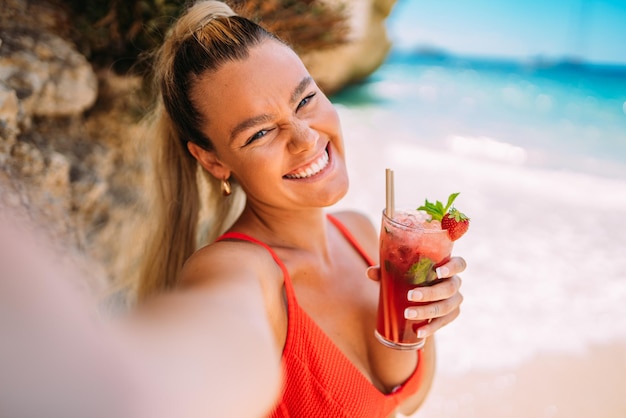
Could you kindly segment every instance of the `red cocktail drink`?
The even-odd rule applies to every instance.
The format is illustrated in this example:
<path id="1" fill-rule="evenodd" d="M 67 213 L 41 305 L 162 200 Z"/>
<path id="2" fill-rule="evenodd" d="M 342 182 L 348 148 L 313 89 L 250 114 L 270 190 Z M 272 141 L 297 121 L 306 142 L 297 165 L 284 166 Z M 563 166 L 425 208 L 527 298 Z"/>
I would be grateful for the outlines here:
<path id="1" fill-rule="evenodd" d="M 380 295 L 377 322 L 376 336 L 384 345 L 398 349 L 417 349 L 423 347 L 424 340 L 417 338 L 417 329 L 427 321 L 405 319 L 404 312 L 406 308 L 420 303 L 408 302 L 407 295 L 408 291 L 417 287 L 432 285 L 438 281 L 435 269 L 449 260 L 453 245 L 447 230 L 441 228 L 441 223 L 437 220 L 431 220 L 431 216 L 422 211 L 412 210 L 395 210 L 391 220 L 383 210 L 380 238 L 380 258 L 381 274 Z"/>

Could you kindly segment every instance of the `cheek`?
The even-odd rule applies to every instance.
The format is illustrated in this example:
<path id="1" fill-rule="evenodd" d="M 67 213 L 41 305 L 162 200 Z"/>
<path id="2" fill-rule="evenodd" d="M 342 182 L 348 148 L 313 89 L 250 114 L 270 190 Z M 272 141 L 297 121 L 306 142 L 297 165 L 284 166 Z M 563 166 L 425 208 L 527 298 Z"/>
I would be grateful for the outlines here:
<path id="1" fill-rule="evenodd" d="M 341 139 L 341 126 L 339 116 L 337 111 L 331 102 L 326 99 L 317 116 L 315 119 L 315 127 L 321 131 L 325 132 L 332 138 L 337 138 Z"/>
<path id="2" fill-rule="evenodd" d="M 237 162 L 236 166 L 233 165 L 233 175 L 240 184 L 245 184 L 251 193 L 257 193 L 271 187 L 271 182 L 267 179 L 273 179 L 281 176 L 279 161 L 281 161 L 281 156 L 271 147 L 266 147 L 263 153 L 257 153 L 253 156 L 244 158 Z"/>

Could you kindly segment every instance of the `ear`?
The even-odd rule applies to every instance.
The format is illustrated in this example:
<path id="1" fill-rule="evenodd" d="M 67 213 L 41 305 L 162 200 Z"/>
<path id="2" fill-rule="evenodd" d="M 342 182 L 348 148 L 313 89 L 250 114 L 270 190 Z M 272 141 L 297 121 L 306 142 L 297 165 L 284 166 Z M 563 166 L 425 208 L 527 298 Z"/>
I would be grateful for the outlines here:
<path id="1" fill-rule="evenodd" d="M 187 142 L 187 147 L 189 151 L 204 169 L 216 178 L 222 180 L 230 178 L 230 169 L 223 163 L 219 159 L 214 151 L 208 151 L 198 145 L 191 142 Z"/>

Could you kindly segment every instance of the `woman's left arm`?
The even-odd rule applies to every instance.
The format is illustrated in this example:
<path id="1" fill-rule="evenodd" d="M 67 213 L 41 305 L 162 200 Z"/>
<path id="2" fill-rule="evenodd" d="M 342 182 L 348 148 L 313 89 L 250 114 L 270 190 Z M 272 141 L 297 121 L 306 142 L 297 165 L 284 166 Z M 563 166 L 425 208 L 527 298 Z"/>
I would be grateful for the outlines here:
<path id="1" fill-rule="evenodd" d="M 422 381 L 419 390 L 401 406 L 401 412 L 406 415 L 414 413 L 424 400 L 431 386 L 434 375 L 435 365 L 435 351 L 434 334 L 437 330 L 450 323 L 458 317 L 463 298 L 459 291 L 461 284 L 461 278 L 457 275 L 465 270 L 466 264 L 464 259 L 460 257 L 452 257 L 449 262 L 439 268 L 439 273 L 443 279 L 440 283 L 429 287 L 420 287 L 413 290 L 409 301 L 425 303 L 421 305 L 414 305 L 411 309 L 415 311 L 415 320 L 431 320 L 428 324 L 420 327 L 420 337 L 426 338 L 426 344 L 420 356 Z M 380 281 L 380 266 L 372 266 L 367 271 L 367 275 L 371 280 Z M 409 352 L 397 352 L 399 357 Z M 396 350 L 389 349 L 394 355 Z"/>
<path id="2" fill-rule="evenodd" d="M 436 353 L 434 338 L 435 332 L 453 321 L 458 317 L 463 297 L 459 291 L 461 284 L 461 278 L 457 275 L 465 270 L 466 262 L 462 257 L 453 257 L 449 262 L 441 267 L 438 273 L 444 280 L 436 285 L 415 289 L 411 294 L 410 301 L 428 303 L 410 308 L 415 310 L 417 319 L 428 319 L 430 322 L 420 328 L 420 333 L 424 333 L 423 337 L 427 339 L 419 360 L 423 363 L 418 366 L 423 368 L 421 372 L 422 379 L 418 391 L 406 400 L 399 408 L 399 412 L 405 415 L 411 415 L 421 406 L 429 392 L 434 378 Z"/>
<path id="3" fill-rule="evenodd" d="M 382 391 L 389 391 L 407 381 L 419 366 L 421 379 L 418 390 L 399 407 L 399 411 L 406 415 L 413 414 L 423 402 L 431 387 L 435 370 L 435 343 L 433 334 L 439 329 L 453 321 L 459 314 L 463 298 L 459 291 L 461 284 L 459 274 L 465 270 L 466 264 L 462 257 L 452 257 L 449 262 L 439 267 L 438 274 L 442 281 L 433 286 L 414 289 L 408 301 L 425 303 L 421 305 L 415 305 L 410 309 L 415 309 L 415 319 L 431 319 L 430 323 L 420 328 L 426 343 L 420 354 L 418 363 L 418 357 L 414 351 L 405 351 L 395 350 L 384 346 L 377 341 L 372 330 L 367 330 L 370 366 L 375 378 L 375 383 Z M 337 215 L 351 231 L 374 260 L 378 260 L 378 237 L 376 229 L 365 216 L 349 212 Z M 373 281 L 380 281 L 380 267 L 376 265 L 368 268 L 366 274 Z M 374 327 L 375 319 L 368 316 L 368 327 Z"/>

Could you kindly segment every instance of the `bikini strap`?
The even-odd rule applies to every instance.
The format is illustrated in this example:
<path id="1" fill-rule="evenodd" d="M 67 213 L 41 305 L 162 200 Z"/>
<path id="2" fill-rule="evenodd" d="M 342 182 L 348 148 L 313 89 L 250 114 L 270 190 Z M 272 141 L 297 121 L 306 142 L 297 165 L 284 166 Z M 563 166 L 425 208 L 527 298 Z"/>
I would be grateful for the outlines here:
<path id="1" fill-rule="evenodd" d="M 271 247 L 265 243 L 245 234 L 237 232 L 227 232 L 219 237 L 216 242 L 228 239 L 247 241 L 262 246 L 268 251 L 283 273 L 285 290 L 289 304 L 295 304 L 296 302 L 295 294 L 287 268 L 282 261 Z"/>
<path id="2" fill-rule="evenodd" d="M 296 304 L 295 292 L 292 285 L 288 270 L 282 261 L 271 247 L 265 243 L 245 234 L 238 232 L 227 232 L 218 238 L 216 242 L 228 239 L 241 240 L 251 242 L 259 245 L 263 247 L 268 251 L 283 273 L 285 289 L 289 303 Z M 377 264 L 368 254 L 344 224 L 339 221 L 336 217 L 327 213 L 327 217 L 332 224 L 341 232 L 348 241 L 357 251 L 368 265 L 369 266 L 373 266 Z"/>
<path id="3" fill-rule="evenodd" d="M 336 217 L 330 214 L 327 214 L 327 217 L 337 228 L 358 252 L 369 266 L 373 266 L 377 264 L 368 254 L 344 224 L 339 221 Z"/>

